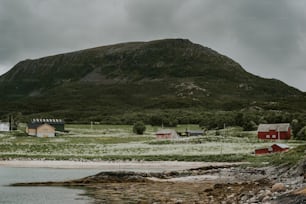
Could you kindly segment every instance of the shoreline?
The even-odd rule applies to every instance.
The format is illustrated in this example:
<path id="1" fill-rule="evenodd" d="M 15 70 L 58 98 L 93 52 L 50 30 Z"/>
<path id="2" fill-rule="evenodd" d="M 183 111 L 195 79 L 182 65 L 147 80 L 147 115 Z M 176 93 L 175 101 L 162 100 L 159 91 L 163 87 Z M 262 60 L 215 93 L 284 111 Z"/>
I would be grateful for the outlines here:
<path id="1" fill-rule="evenodd" d="M 151 161 L 87 161 L 17 160 L 0 161 L 0 167 L 27 167 L 60 168 L 91 169 L 101 170 L 97 174 L 78 179 L 63 181 L 33 182 L 28 183 L 15 183 L 10 186 L 50 186 L 73 187 L 88 187 L 86 192 L 98 203 L 104 202 L 106 198 L 110 201 L 124 201 L 127 199 L 124 195 L 128 194 L 131 195 L 131 201 L 147 201 L 147 195 L 150 194 L 151 198 L 159 202 L 178 203 L 175 201 L 197 201 L 201 200 L 207 203 L 223 202 L 225 198 L 230 202 L 251 203 L 271 202 L 272 203 L 286 203 L 298 198 L 298 200 L 305 201 L 305 196 L 304 177 L 302 178 L 299 171 L 294 171 L 290 174 L 286 173 L 292 167 L 284 166 L 282 168 L 270 167 L 260 168 L 252 167 L 242 168 L 238 166 L 247 163 L 209 162 Z M 167 200 L 169 194 L 176 195 L 174 200 Z M 118 189 L 124 193 L 118 195 Z M 163 192 L 159 189 L 167 189 Z M 300 167 L 305 165 L 301 162 Z"/>
<path id="2" fill-rule="evenodd" d="M 105 171 L 150 171 L 154 172 L 184 170 L 189 169 L 206 167 L 211 166 L 215 167 L 228 166 L 236 166 L 244 163 L 239 162 L 233 162 L 235 163 L 227 162 L 195 162 L 173 161 L 112 161 L 77 161 L 55 160 L 0 160 L 0 167 L 31 168 L 48 168 L 71 169 L 99 169 Z"/>

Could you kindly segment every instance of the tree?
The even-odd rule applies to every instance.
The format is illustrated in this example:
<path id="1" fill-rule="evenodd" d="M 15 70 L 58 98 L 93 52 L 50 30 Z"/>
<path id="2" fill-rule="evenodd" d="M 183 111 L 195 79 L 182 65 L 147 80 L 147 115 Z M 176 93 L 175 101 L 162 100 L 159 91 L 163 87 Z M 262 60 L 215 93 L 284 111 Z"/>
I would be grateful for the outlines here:
<path id="1" fill-rule="evenodd" d="M 163 122 L 163 117 L 159 115 L 154 115 L 152 116 L 151 116 L 150 120 L 150 124 L 153 126 L 162 126 Z"/>
<path id="2" fill-rule="evenodd" d="M 133 132 L 137 134 L 141 135 L 145 132 L 146 128 L 145 124 L 143 122 L 139 121 L 135 123 L 133 127 Z"/>
<path id="3" fill-rule="evenodd" d="M 246 131 L 253 131 L 257 129 L 257 126 L 255 122 L 253 121 L 246 121 L 243 125 L 243 130 Z"/>
<path id="4" fill-rule="evenodd" d="M 306 140 L 306 126 L 304 126 L 304 127 L 300 129 L 300 130 L 295 137 L 296 139 L 301 140 Z"/>
<path id="5" fill-rule="evenodd" d="M 293 119 L 291 123 L 291 127 L 294 138 L 298 139 L 302 139 L 300 138 L 303 137 L 303 131 L 301 131 L 306 125 L 304 121 L 303 123 L 301 119 Z"/>
<path id="6" fill-rule="evenodd" d="M 235 121 L 235 125 L 242 127 L 244 122 L 244 118 L 243 120 L 244 115 L 241 113 L 237 113 L 234 119 Z"/>

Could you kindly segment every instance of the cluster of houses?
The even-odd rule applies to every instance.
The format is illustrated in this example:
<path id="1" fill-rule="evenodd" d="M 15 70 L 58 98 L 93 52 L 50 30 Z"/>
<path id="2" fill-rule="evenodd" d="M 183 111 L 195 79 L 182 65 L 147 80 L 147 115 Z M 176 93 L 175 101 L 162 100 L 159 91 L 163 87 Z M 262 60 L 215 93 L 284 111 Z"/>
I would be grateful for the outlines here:
<path id="1" fill-rule="evenodd" d="M 59 132 L 65 132 L 65 124 L 63 120 L 61 119 L 32 119 L 27 125 L 26 129 L 26 133 L 30 136 L 43 137 L 53 137 Z M 11 125 L 9 122 L 1 122 L 0 120 L 0 132 L 8 132 L 12 130 Z"/>
<path id="2" fill-rule="evenodd" d="M 258 128 L 257 135 L 258 133 L 258 139 L 265 140 L 273 140 L 271 141 L 279 140 L 277 141 L 285 140 L 289 140 L 291 137 L 291 131 L 290 124 L 288 123 L 280 123 L 278 124 L 260 124 Z M 285 152 L 289 150 L 289 146 L 285 144 L 274 144 L 268 147 L 267 147 L 256 149 L 255 152 L 256 155 L 260 155 L 274 153 Z"/>
<path id="3" fill-rule="evenodd" d="M 291 137 L 291 133 L 290 124 L 288 123 L 281 123 L 279 124 L 260 124 L 257 131 L 257 135 L 258 139 L 263 140 L 279 141 L 284 140 L 289 140 Z M 204 135 L 204 131 L 202 130 L 187 130 L 184 132 L 176 132 L 175 130 L 169 129 L 162 129 L 156 132 L 156 138 L 159 139 L 175 139 L 179 137 L 180 136 L 199 136 Z M 256 155 L 267 154 L 271 153 L 284 152 L 289 150 L 289 146 L 285 144 L 277 144 L 279 143 L 264 148 L 256 149 L 255 152 Z"/>
<path id="4" fill-rule="evenodd" d="M 56 133 L 65 131 L 65 122 L 61 119 L 32 119 L 27 125 L 26 132 L 29 136 L 44 137 L 55 137 Z M 284 140 L 289 140 L 291 137 L 291 131 L 289 123 L 282 123 L 278 124 L 260 124 L 258 128 L 257 135 L 258 139 L 263 140 L 279 141 Z M 156 139 L 176 139 L 182 136 L 200 136 L 204 135 L 204 130 L 187 130 L 187 128 L 185 132 L 177 132 L 172 129 L 161 129 L 156 132 Z M 259 155 L 280 152 L 288 151 L 289 147 L 284 144 L 274 144 L 268 147 L 260 148 L 255 150 L 255 154 Z M 0 132 L 7 132 L 11 130 L 10 122 L 0 122 Z"/>

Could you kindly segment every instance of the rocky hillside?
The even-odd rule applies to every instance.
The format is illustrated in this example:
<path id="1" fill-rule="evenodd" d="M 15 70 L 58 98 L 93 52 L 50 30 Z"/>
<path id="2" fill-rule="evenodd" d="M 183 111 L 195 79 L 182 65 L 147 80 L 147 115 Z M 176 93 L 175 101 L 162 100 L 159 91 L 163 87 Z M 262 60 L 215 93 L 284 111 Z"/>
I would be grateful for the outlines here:
<path id="1" fill-rule="evenodd" d="M 12 111 L 19 111 L 25 114 L 42 113 L 54 115 L 63 115 L 63 113 L 80 112 L 87 117 L 92 115 L 103 114 L 109 115 L 126 111 L 139 111 L 157 109 L 183 109 L 193 108 L 211 110 L 234 110 L 247 107 L 254 103 L 258 106 L 292 98 L 298 98 L 304 94 L 278 80 L 260 78 L 247 72 L 235 61 L 210 49 L 183 39 L 167 39 L 148 42 L 134 42 L 105 46 L 31 60 L 27 60 L 20 62 L 4 75 L 0 77 L 1 107 L 5 107 L 0 115 Z"/>

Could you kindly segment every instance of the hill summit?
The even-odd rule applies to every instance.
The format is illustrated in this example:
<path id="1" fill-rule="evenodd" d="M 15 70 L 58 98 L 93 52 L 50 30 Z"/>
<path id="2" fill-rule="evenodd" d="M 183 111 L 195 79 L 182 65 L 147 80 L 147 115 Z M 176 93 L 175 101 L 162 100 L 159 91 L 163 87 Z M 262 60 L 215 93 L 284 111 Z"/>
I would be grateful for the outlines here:
<path id="1" fill-rule="evenodd" d="M 48 80 L 47 84 L 53 83 L 57 84 L 64 80 L 79 80 L 103 83 L 103 79 L 115 79 L 113 78 L 128 80 L 152 79 L 170 77 L 177 77 L 181 78 L 202 76 L 215 74 L 224 76 L 231 75 L 230 72 L 234 72 L 241 75 L 245 72 L 239 65 L 229 58 L 222 55 L 210 49 L 183 39 L 168 39 L 148 42 L 132 42 L 100 47 L 69 53 L 52 56 L 34 60 L 26 60 L 19 63 L 10 71 L 6 75 L 2 77 L 2 81 L 5 80 L 12 81 L 17 80 L 27 82 L 43 81 Z"/>
<path id="2" fill-rule="evenodd" d="M 231 59 L 211 49 L 184 39 L 166 39 L 147 42 L 131 42 L 99 47 L 32 60 L 26 60 L 18 63 L 8 72 L 0 77 L 0 86 L 1 98 L 7 102 L 0 104 L 7 108 L 7 112 L 15 107 L 17 111 L 27 114 L 42 113 L 54 115 L 66 113 L 81 112 L 87 117 L 98 114 L 110 114 L 127 111 L 138 111 L 158 109 L 214 109 L 218 110 L 231 109 L 239 109 L 255 101 L 263 102 L 290 97 L 297 97 L 303 94 L 296 89 L 288 86 L 279 80 L 267 79 L 252 75 L 246 71 L 237 63 Z"/>

